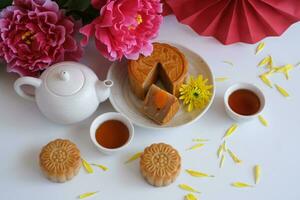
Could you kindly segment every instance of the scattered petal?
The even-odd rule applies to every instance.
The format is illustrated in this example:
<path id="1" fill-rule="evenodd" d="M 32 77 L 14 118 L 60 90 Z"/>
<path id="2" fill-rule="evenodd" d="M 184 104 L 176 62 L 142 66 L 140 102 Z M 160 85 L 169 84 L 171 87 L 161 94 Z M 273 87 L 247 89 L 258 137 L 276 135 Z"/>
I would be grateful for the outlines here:
<path id="1" fill-rule="evenodd" d="M 184 190 L 195 193 L 201 193 L 201 192 L 193 188 L 192 187 L 185 184 L 179 184 L 179 187 Z"/>
<path id="2" fill-rule="evenodd" d="M 261 115 L 258 116 L 258 117 L 260 121 L 263 125 L 267 127 L 268 125 L 268 121 Z"/>
<path id="3" fill-rule="evenodd" d="M 135 154 L 126 161 L 125 164 L 126 164 L 138 159 L 139 157 L 140 159 L 140 155 L 141 156 L 143 152 L 139 152 Z"/>
<path id="4" fill-rule="evenodd" d="M 259 62 L 258 66 L 261 67 L 267 65 L 269 65 L 271 58 L 272 60 L 271 56 L 268 56 L 266 57 Z"/>
<path id="5" fill-rule="evenodd" d="M 197 144 L 196 144 L 193 146 L 187 149 L 188 150 L 194 150 L 199 148 L 205 145 L 204 143 L 199 143 Z"/>
<path id="6" fill-rule="evenodd" d="M 85 169 L 88 173 L 93 173 L 94 171 L 90 164 L 86 161 L 87 160 L 82 159 L 82 164 Z"/>
<path id="7" fill-rule="evenodd" d="M 104 171 L 107 171 L 108 169 L 106 166 L 98 164 L 93 164 L 95 163 L 91 164 L 91 165 L 96 166 Z"/>
<path id="8" fill-rule="evenodd" d="M 283 88 L 276 84 L 275 85 L 276 89 L 285 97 L 289 97 L 290 96 L 288 92 Z"/>
<path id="9" fill-rule="evenodd" d="M 223 82 L 229 79 L 230 78 L 224 77 L 219 77 L 215 78 L 215 81 L 218 82 Z"/>
<path id="10" fill-rule="evenodd" d="M 226 146 L 226 141 L 224 141 L 222 145 L 223 151 L 226 152 L 228 151 L 227 144 Z"/>
<path id="11" fill-rule="evenodd" d="M 187 169 L 186 172 L 192 176 L 195 177 L 215 177 L 213 175 L 209 175 L 205 173 L 199 171 L 191 170 Z"/>
<path id="12" fill-rule="evenodd" d="M 273 69 L 269 69 L 269 71 L 268 71 L 261 75 L 269 76 L 273 75 L 276 71 L 276 67 L 271 68 Z"/>
<path id="13" fill-rule="evenodd" d="M 238 127 L 238 125 L 236 124 L 232 124 L 232 125 L 226 132 L 223 138 L 225 138 L 231 136 Z"/>
<path id="14" fill-rule="evenodd" d="M 257 47 L 256 50 L 255 55 L 256 55 L 261 52 L 264 48 L 265 47 L 265 43 L 264 42 L 260 42 Z"/>
<path id="15" fill-rule="evenodd" d="M 223 145 L 221 144 L 218 149 L 217 152 L 218 159 L 221 155 L 223 155 L 223 150 L 224 152 Z"/>
<path id="16" fill-rule="evenodd" d="M 255 180 L 255 184 L 258 184 L 260 180 L 261 172 L 261 167 L 259 165 L 255 165 L 254 168 L 254 174 Z"/>
<path id="17" fill-rule="evenodd" d="M 184 200 L 198 200 L 196 196 L 194 194 L 190 193 L 186 195 L 185 194 Z"/>
<path id="18" fill-rule="evenodd" d="M 223 154 L 220 161 L 219 167 L 222 168 L 222 165 L 223 167 L 225 157 L 224 154 Z"/>
<path id="19" fill-rule="evenodd" d="M 228 148 L 228 152 L 231 157 L 235 163 L 239 164 L 243 162 L 229 149 Z"/>
<path id="20" fill-rule="evenodd" d="M 259 76 L 262 81 L 271 88 L 273 87 L 272 84 L 272 83 L 269 79 L 266 74 L 263 74 Z"/>
<path id="21" fill-rule="evenodd" d="M 98 193 L 98 191 L 94 192 L 90 192 L 82 194 L 78 196 L 79 199 L 83 199 L 94 195 Z"/>
<path id="22" fill-rule="evenodd" d="M 224 141 L 219 147 L 217 152 L 218 158 L 224 153 L 222 152 L 226 152 L 227 150 L 226 141 Z"/>
<path id="23" fill-rule="evenodd" d="M 192 140 L 194 142 L 208 142 L 210 140 L 206 139 L 197 138 Z"/>
<path id="24" fill-rule="evenodd" d="M 281 67 L 277 67 L 276 69 L 276 72 L 283 73 L 288 81 L 289 77 L 289 71 L 293 69 L 294 69 L 294 65 L 290 64 L 287 64 Z"/>
<path id="25" fill-rule="evenodd" d="M 267 66 L 267 68 L 271 69 L 270 70 L 275 67 L 274 66 L 274 65 L 272 56 L 268 56 L 270 57 L 269 62 Z"/>
<path id="26" fill-rule="evenodd" d="M 232 186 L 235 187 L 242 188 L 249 187 L 253 187 L 253 186 L 246 183 L 240 182 L 236 182 L 232 183 Z"/>
<path id="27" fill-rule="evenodd" d="M 223 63 L 225 63 L 229 65 L 234 66 L 234 64 L 230 61 L 223 61 Z"/>

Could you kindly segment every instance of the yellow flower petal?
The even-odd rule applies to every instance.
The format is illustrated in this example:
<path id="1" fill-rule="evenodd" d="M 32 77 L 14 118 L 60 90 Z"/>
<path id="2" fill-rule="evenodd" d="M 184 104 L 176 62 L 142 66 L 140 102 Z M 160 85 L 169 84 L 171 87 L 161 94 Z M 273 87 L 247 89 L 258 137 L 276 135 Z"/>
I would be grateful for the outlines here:
<path id="1" fill-rule="evenodd" d="M 236 182 L 232 183 L 232 186 L 235 187 L 242 188 L 249 187 L 253 187 L 253 186 L 246 183 L 240 182 Z"/>
<path id="2" fill-rule="evenodd" d="M 270 60 L 269 58 L 269 63 L 267 64 L 267 68 L 271 70 L 272 69 L 274 68 L 274 65 L 272 56 L 269 56 Z"/>
<path id="3" fill-rule="evenodd" d="M 276 71 L 276 67 L 271 68 L 273 69 L 269 69 L 269 71 L 268 71 L 261 75 L 264 75 L 268 77 L 269 76 L 273 75 Z"/>
<path id="4" fill-rule="evenodd" d="M 206 139 L 196 138 L 191 141 L 195 142 L 208 142 L 210 140 Z"/>
<path id="5" fill-rule="evenodd" d="M 254 168 L 254 174 L 255 180 L 255 184 L 258 184 L 260 180 L 261 172 L 261 167 L 259 165 L 255 165 Z"/>
<path id="6" fill-rule="evenodd" d="M 224 163 L 225 158 L 224 154 L 223 154 L 220 161 L 219 167 L 222 168 Z"/>
<path id="7" fill-rule="evenodd" d="M 259 62 L 258 66 L 261 67 L 269 64 L 271 59 L 271 56 L 268 56 L 266 57 Z"/>
<path id="8" fill-rule="evenodd" d="M 194 150 L 199 148 L 205 145 L 204 143 L 200 143 L 196 144 L 186 150 Z"/>
<path id="9" fill-rule="evenodd" d="M 218 159 L 221 155 L 222 155 L 224 150 L 222 144 L 221 144 L 218 149 L 217 152 Z"/>
<path id="10" fill-rule="evenodd" d="M 140 159 L 140 155 L 141 156 L 143 152 L 139 152 L 135 154 L 126 161 L 125 164 L 126 164 L 138 159 L 139 157 Z"/>
<path id="11" fill-rule="evenodd" d="M 195 189 L 188 185 L 184 184 L 179 184 L 179 187 L 184 190 L 195 193 L 201 193 L 201 192 Z"/>
<path id="12" fill-rule="evenodd" d="M 260 121 L 263 125 L 267 127 L 268 125 L 268 121 L 261 115 L 258 116 L 258 117 Z"/>
<path id="13" fill-rule="evenodd" d="M 257 47 L 256 50 L 255 55 L 256 55 L 261 52 L 264 48 L 265 47 L 265 43 L 264 42 L 260 42 Z"/>
<path id="14" fill-rule="evenodd" d="M 210 101 L 212 96 L 212 91 L 210 90 L 214 87 L 211 85 L 207 84 L 208 80 L 209 79 L 204 79 L 202 75 L 198 75 L 197 79 L 191 76 L 188 80 L 187 83 L 180 86 L 180 95 L 179 99 L 181 99 L 182 100 L 184 105 L 186 105 L 186 109 L 189 113 L 195 109 L 201 109 L 205 107 L 209 102 Z"/>
<path id="15" fill-rule="evenodd" d="M 186 195 L 185 194 L 184 200 L 198 200 L 196 196 L 194 194 L 190 193 Z"/>
<path id="16" fill-rule="evenodd" d="M 93 164 L 95 163 L 91 164 L 91 165 L 96 166 L 104 171 L 107 171 L 108 169 L 106 166 L 98 164 Z"/>
<path id="17" fill-rule="evenodd" d="M 193 109 L 193 104 L 189 104 L 188 107 L 188 112 L 191 112 Z"/>
<path id="18" fill-rule="evenodd" d="M 219 82 L 223 82 L 229 79 L 226 77 L 218 77 L 214 79 L 216 80 L 214 81 Z"/>
<path id="19" fill-rule="evenodd" d="M 96 192 L 90 192 L 82 194 L 78 196 L 79 199 L 83 199 L 94 195 L 98 193 L 98 191 Z"/>
<path id="20" fill-rule="evenodd" d="M 227 148 L 226 141 L 224 141 L 222 145 L 223 151 L 226 152 L 227 152 L 228 149 Z"/>
<path id="21" fill-rule="evenodd" d="M 217 152 L 218 158 L 224 153 L 222 152 L 226 152 L 227 151 L 226 142 L 225 140 L 219 147 Z"/>
<path id="22" fill-rule="evenodd" d="M 223 61 L 223 63 L 225 63 L 229 65 L 234 66 L 234 64 L 230 61 Z"/>
<path id="23" fill-rule="evenodd" d="M 293 69 L 295 67 L 291 64 L 287 64 L 281 67 L 277 67 L 276 69 L 276 72 L 283 73 L 288 81 L 289 77 L 289 71 Z"/>
<path id="24" fill-rule="evenodd" d="M 228 148 L 228 152 L 231 157 L 235 163 L 239 164 L 243 162 L 229 149 Z"/>
<path id="25" fill-rule="evenodd" d="M 86 161 L 87 160 L 82 159 L 82 164 L 85 169 L 88 173 L 93 173 L 94 171 L 90 164 Z"/>
<path id="26" fill-rule="evenodd" d="M 232 124 L 232 125 L 226 132 L 223 138 L 225 138 L 231 136 L 235 131 L 238 127 L 238 125 L 236 124 Z"/>
<path id="27" fill-rule="evenodd" d="M 209 175 L 205 173 L 199 171 L 191 170 L 187 169 L 186 172 L 192 176 L 195 177 L 215 177 L 213 175 Z"/>
<path id="28" fill-rule="evenodd" d="M 263 74 L 259 76 L 262 81 L 271 88 L 273 87 L 272 84 L 272 82 L 268 79 L 267 75 Z"/>
<path id="29" fill-rule="evenodd" d="M 276 89 L 285 97 L 289 97 L 290 96 L 288 92 L 283 88 L 276 84 L 275 85 Z"/>

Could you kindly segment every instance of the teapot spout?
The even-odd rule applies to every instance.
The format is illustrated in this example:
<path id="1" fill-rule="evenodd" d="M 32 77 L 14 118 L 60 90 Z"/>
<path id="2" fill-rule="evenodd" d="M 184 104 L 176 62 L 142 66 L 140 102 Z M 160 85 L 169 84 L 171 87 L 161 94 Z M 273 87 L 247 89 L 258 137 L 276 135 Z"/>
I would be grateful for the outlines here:
<path id="1" fill-rule="evenodd" d="M 98 99 L 100 103 L 108 99 L 110 95 L 110 89 L 113 85 L 113 81 L 109 80 L 104 80 L 106 81 L 98 81 L 96 87 L 96 94 L 97 92 Z"/>

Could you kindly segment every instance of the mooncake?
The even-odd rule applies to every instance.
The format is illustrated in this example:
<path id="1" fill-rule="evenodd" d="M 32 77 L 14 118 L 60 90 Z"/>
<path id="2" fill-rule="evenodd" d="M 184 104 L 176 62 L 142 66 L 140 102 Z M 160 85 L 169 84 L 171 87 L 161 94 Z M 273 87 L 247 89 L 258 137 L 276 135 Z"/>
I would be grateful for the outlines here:
<path id="1" fill-rule="evenodd" d="M 188 64 L 183 53 L 180 52 L 177 48 L 167 44 L 161 43 L 153 43 L 153 51 L 151 55 L 146 57 L 141 55 L 138 60 L 130 60 L 128 64 L 128 74 L 130 86 L 134 94 L 141 99 L 144 99 L 151 85 L 159 79 L 161 81 L 168 92 L 178 97 L 179 93 L 179 87 L 184 81 L 187 75 Z"/>
<path id="2" fill-rule="evenodd" d="M 76 145 L 70 141 L 61 139 L 57 139 L 52 141 L 42 148 L 39 157 L 39 161 L 40 167 L 45 176 L 50 180 L 54 182 L 65 182 L 72 179 L 73 177 L 77 175 L 81 166 L 81 161 L 80 152 Z"/>
<path id="3" fill-rule="evenodd" d="M 146 115 L 157 123 L 162 125 L 168 123 L 175 115 L 178 111 L 180 105 L 178 99 L 173 95 L 165 91 L 157 86 L 153 84 L 152 84 L 150 88 L 144 101 L 143 107 L 143 111 Z"/>
<path id="4" fill-rule="evenodd" d="M 153 144 L 146 148 L 141 156 L 140 163 L 140 170 L 142 175 L 148 183 L 154 186 L 160 187 L 161 186 L 166 186 L 170 184 L 175 181 L 180 172 L 181 166 L 181 158 L 179 154 L 176 149 L 171 146 L 167 144 L 161 143 Z"/>

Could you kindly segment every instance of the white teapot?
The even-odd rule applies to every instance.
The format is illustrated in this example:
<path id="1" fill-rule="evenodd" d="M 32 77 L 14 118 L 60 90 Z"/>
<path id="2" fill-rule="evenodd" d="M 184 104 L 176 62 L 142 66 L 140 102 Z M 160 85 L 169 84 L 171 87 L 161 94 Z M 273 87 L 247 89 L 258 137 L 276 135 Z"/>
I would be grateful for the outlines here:
<path id="1" fill-rule="evenodd" d="M 55 64 L 42 73 L 41 78 L 26 77 L 22 77 L 16 80 L 14 87 L 17 94 L 26 99 L 36 101 L 37 104 L 41 112 L 49 119 L 55 122 L 63 124 L 72 124 L 83 120 L 87 118 L 95 112 L 99 104 L 107 99 L 110 94 L 110 88 L 113 84 L 111 80 L 99 81 L 96 75 L 91 69 L 84 65 L 76 62 L 67 62 L 62 62 Z M 24 92 L 21 86 L 24 85 L 30 85 L 35 87 L 35 95 L 30 95 Z"/>

